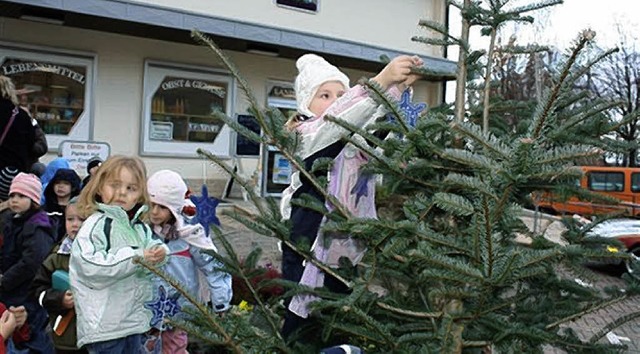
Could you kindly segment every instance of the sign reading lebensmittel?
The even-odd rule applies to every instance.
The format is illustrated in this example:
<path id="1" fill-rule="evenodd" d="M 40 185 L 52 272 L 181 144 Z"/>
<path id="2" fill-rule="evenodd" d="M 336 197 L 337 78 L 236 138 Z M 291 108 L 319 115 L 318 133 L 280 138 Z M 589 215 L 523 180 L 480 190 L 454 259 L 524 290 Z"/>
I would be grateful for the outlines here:
<path id="1" fill-rule="evenodd" d="M 59 154 L 69 162 L 71 168 L 75 170 L 80 176 L 86 175 L 86 169 L 88 161 L 95 157 L 97 157 L 104 161 L 110 156 L 110 145 L 105 142 L 83 141 L 63 140 L 59 147 Z"/>

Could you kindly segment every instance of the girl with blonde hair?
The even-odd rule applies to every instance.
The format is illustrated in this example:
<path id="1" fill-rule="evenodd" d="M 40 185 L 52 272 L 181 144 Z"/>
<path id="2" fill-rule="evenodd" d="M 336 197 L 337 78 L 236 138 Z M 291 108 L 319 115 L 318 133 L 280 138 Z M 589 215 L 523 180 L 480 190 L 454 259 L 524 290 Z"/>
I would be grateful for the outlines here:
<path id="1" fill-rule="evenodd" d="M 138 257 L 152 264 L 159 264 L 165 261 L 169 249 L 159 240 L 154 240 L 150 229 L 142 220 L 142 216 L 147 212 L 149 199 L 146 184 L 146 168 L 138 157 L 114 156 L 106 161 L 79 196 L 78 211 L 81 216 L 87 218 L 77 235 L 72 247 L 69 267 L 70 283 L 77 315 L 77 325 L 78 347 L 86 346 L 89 353 L 136 353 L 143 352 L 160 353 L 161 347 L 159 339 L 147 336 L 150 329 L 151 312 L 144 307 L 145 302 L 151 301 L 153 295 L 151 274 L 133 261 Z"/>

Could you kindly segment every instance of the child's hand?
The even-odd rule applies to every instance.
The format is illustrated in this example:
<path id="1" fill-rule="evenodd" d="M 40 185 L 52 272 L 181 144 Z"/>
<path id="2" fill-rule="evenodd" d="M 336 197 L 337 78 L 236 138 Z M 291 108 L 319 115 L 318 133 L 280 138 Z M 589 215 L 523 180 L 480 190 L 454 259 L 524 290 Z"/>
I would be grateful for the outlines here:
<path id="1" fill-rule="evenodd" d="M 24 306 L 19 306 L 15 307 L 11 306 L 10 308 L 9 306 L 9 311 L 15 316 L 16 322 L 18 328 L 23 326 L 27 319 L 28 315 L 28 314 Z"/>
<path id="2" fill-rule="evenodd" d="M 5 311 L 0 318 L 0 334 L 4 340 L 10 338 L 17 326 L 16 319 L 14 315 L 11 311 Z"/>
<path id="3" fill-rule="evenodd" d="M 152 247 L 154 248 L 144 250 L 143 253 L 145 261 L 146 261 L 153 264 L 154 263 L 158 263 L 163 261 L 166 255 L 166 250 L 162 247 Z"/>
<path id="4" fill-rule="evenodd" d="M 412 56 L 402 55 L 395 58 L 389 62 L 381 72 L 372 79 L 382 86 L 385 90 L 394 85 L 401 85 L 400 89 L 402 90 L 415 82 L 420 76 L 410 73 L 411 69 L 416 66 L 423 66 L 423 61 L 417 56 Z"/>
<path id="5" fill-rule="evenodd" d="M 72 309 L 74 306 L 74 299 L 72 294 L 71 291 L 67 290 L 64 295 L 62 303 L 63 307 L 67 309 Z"/>
<path id="6" fill-rule="evenodd" d="M 403 91 L 410 86 L 421 77 L 421 75 L 415 74 L 409 74 L 407 79 L 403 82 L 399 84 L 399 87 L 400 91 Z M 419 57 L 415 56 L 410 57 L 413 59 L 414 67 L 422 67 L 424 64 L 423 60 Z"/>

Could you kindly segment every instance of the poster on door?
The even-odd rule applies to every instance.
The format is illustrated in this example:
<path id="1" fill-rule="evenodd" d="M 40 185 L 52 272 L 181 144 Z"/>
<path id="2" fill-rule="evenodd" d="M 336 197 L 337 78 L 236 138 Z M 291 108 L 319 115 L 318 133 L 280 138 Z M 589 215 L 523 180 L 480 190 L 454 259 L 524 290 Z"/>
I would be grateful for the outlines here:
<path id="1" fill-rule="evenodd" d="M 283 155 L 279 153 L 275 153 L 273 161 L 272 178 L 272 183 L 277 184 L 281 184 L 286 185 L 290 184 L 292 171 L 290 162 Z"/>

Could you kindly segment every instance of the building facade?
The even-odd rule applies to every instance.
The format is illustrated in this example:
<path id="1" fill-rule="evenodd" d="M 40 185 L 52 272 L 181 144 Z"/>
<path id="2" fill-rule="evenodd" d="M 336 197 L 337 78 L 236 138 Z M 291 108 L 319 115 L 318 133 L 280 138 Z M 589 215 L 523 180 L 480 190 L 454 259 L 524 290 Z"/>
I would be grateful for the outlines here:
<path id="1" fill-rule="evenodd" d="M 279 107 L 285 112 L 296 107 L 292 85 L 296 73 L 295 60 L 301 54 L 312 52 L 322 55 L 345 71 L 354 82 L 364 76 L 371 76 L 382 68 L 379 55 L 418 54 L 424 58 L 427 66 L 442 74 L 416 84 L 415 99 L 434 105 L 442 101 L 444 80 L 455 72 L 455 64 L 442 59 L 442 50 L 410 41 L 412 36 L 423 35 L 416 24 L 422 19 L 444 22 L 446 15 L 445 0 L 236 0 L 232 1 L 214 0 L 14 0 L 0 2 L 0 74 L 11 77 L 20 91 L 21 104 L 28 108 L 47 134 L 50 152 L 43 160 L 47 161 L 59 154 L 71 158 L 74 166 L 82 176 L 84 163 L 95 154 L 141 155 L 151 173 L 162 168 L 174 169 L 196 184 L 203 181 L 220 189 L 227 177 L 222 171 L 196 155 L 196 148 L 203 148 L 236 164 L 244 175 L 255 177 L 265 193 L 277 194 L 287 180 L 287 166 L 273 150 L 249 143 L 210 114 L 219 110 L 251 128 L 252 122 L 246 98 L 238 89 L 236 80 L 207 48 L 197 44 L 190 36 L 191 30 L 197 29 L 211 36 L 232 60 L 260 103 Z"/>

